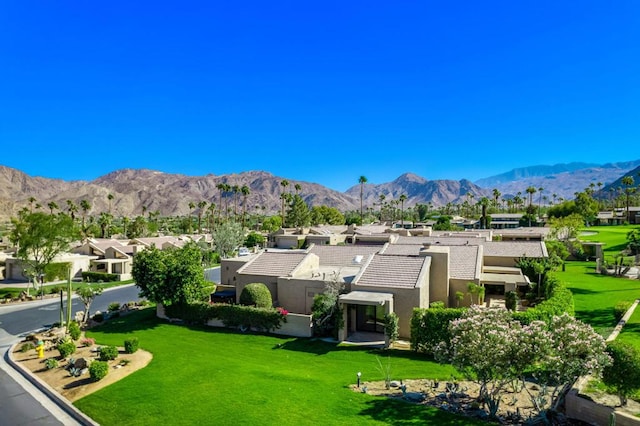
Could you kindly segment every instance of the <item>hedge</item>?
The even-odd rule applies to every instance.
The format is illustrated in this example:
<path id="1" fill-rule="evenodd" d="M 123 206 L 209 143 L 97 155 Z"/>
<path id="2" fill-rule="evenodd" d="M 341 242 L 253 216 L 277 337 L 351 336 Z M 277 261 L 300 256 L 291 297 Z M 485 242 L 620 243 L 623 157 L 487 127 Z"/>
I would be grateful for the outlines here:
<path id="1" fill-rule="evenodd" d="M 432 354 L 434 346 L 443 341 L 447 342 L 451 339 L 448 327 L 450 321 L 460 318 L 467 308 L 414 308 L 411 320 L 411 346 L 413 350 L 430 354 Z"/>
<path id="2" fill-rule="evenodd" d="M 178 318 L 189 324 L 204 324 L 211 319 L 217 319 L 222 321 L 225 326 L 230 327 L 240 327 L 255 328 L 259 330 L 268 331 L 280 328 L 281 324 L 286 321 L 286 316 L 274 308 L 257 308 L 252 306 L 234 305 L 219 303 L 213 303 L 197 302 L 190 304 L 173 304 L 165 307 L 165 314 L 171 318 Z"/>
<path id="3" fill-rule="evenodd" d="M 434 346 L 443 341 L 449 343 L 450 335 L 448 328 L 450 321 L 461 317 L 466 308 L 414 308 L 411 320 L 411 346 L 414 351 L 432 354 Z M 524 325 L 529 324 L 535 320 L 540 320 L 548 323 L 553 317 L 568 313 L 572 316 L 574 315 L 574 303 L 571 291 L 554 281 L 551 297 L 536 306 L 525 311 L 512 312 L 513 318 Z"/>
<path id="4" fill-rule="evenodd" d="M 117 274 L 111 274 L 99 272 L 91 272 L 87 271 L 82 273 L 83 281 L 87 282 L 112 282 L 119 281 L 119 278 Z"/>

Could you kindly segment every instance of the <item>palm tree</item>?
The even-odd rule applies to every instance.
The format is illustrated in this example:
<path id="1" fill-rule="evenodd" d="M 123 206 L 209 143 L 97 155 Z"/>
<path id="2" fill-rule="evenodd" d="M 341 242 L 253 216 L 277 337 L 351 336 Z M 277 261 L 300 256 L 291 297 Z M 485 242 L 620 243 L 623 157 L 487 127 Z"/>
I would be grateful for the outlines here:
<path id="1" fill-rule="evenodd" d="M 197 203 L 197 205 L 199 209 L 198 212 L 198 230 L 199 234 L 202 234 L 202 229 L 201 224 L 202 216 L 204 212 L 204 208 L 206 207 L 207 203 L 207 202 L 203 200 Z"/>
<path id="2" fill-rule="evenodd" d="M 408 197 L 404 194 L 401 194 L 399 198 L 399 200 L 401 204 L 401 227 L 404 227 L 404 202 L 407 198 Z"/>
<path id="3" fill-rule="evenodd" d="M 30 205 L 30 211 L 32 214 L 33 210 L 33 205 L 36 200 L 36 198 L 32 196 L 30 197 L 29 197 L 28 201 Z"/>
<path id="4" fill-rule="evenodd" d="M 47 205 L 50 210 L 50 213 L 53 214 L 53 211 L 59 208 L 56 202 L 52 201 L 47 204 Z"/>
<path id="5" fill-rule="evenodd" d="M 630 223 L 629 201 L 630 195 L 634 192 L 635 188 L 631 188 L 634 184 L 634 180 L 633 176 L 626 176 L 622 178 L 621 183 L 627 187 L 624 190 L 626 201 L 626 211 L 627 223 Z"/>
<path id="6" fill-rule="evenodd" d="M 189 226 L 188 231 L 190 234 L 192 231 L 192 219 L 191 221 L 192 212 L 196 205 L 193 201 L 191 201 L 188 203 L 189 211 L 188 218 L 189 222 Z"/>
<path id="7" fill-rule="evenodd" d="M 109 214 L 113 213 L 112 212 L 112 200 L 114 199 L 114 195 L 110 193 L 107 196 L 109 208 Z"/>
<path id="8" fill-rule="evenodd" d="M 232 189 L 234 202 L 234 216 L 237 216 L 237 201 L 238 195 L 240 191 L 240 187 L 237 185 L 233 185 L 231 189 Z"/>
<path id="9" fill-rule="evenodd" d="M 285 200 L 284 193 L 286 188 L 289 184 L 289 180 L 283 179 L 280 183 L 281 187 L 282 185 L 282 190 L 280 198 L 281 198 L 281 207 L 282 225 L 284 228 L 285 216 Z"/>
<path id="10" fill-rule="evenodd" d="M 73 222 L 75 222 L 75 213 L 77 212 L 78 208 L 72 200 L 66 200 L 67 206 L 68 206 L 68 210 Z"/>
<path id="11" fill-rule="evenodd" d="M 297 182 L 294 186 L 296 193 L 296 195 L 298 195 L 302 188 L 300 184 L 298 183 Z"/>
<path id="12" fill-rule="evenodd" d="M 364 184 L 368 181 L 366 177 L 364 176 L 360 176 L 358 181 L 360 185 L 360 207 L 361 225 L 363 222 L 363 188 Z"/>
<path id="13" fill-rule="evenodd" d="M 242 225 L 244 229 L 246 216 L 247 199 L 250 193 L 250 189 L 247 185 L 243 185 L 240 189 L 241 194 L 242 192 L 243 198 L 243 204 L 242 221 Z M 296 189 L 299 190 L 300 185 L 296 183 Z"/>
<path id="14" fill-rule="evenodd" d="M 498 200 L 502 194 L 501 193 L 497 188 L 495 188 L 493 189 L 494 207 L 498 210 L 499 210 L 498 205 L 499 207 Z"/>
<path id="15" fill-rule="evenodd" d="M 386 197 L 384 194 L 380 194 L 379 196 L 380 206 L 380 222 L 383 222 L 383 207 L 385 203 L 384 202 Z"/>
<path id="16" fill-rule="evenodd" d="M 82 232 L 85 233 L 85 223 L 87 212 L 91 209 L 91 205 L 86 199 L 82 199 L 80 203 L 80 207 L 82 210 Z"/>
<path id="17" fill-rule="evenodd" d="M 225 184 L 223 183 L 219 183 L 215 186 L 219 191 L 219 206 L 220 208 L 218 209 L 219 213 L 219 222 L 223 221 L 222 220 L 222 212 L 223 202 L 222 200 L 223 196 L 223 192 L 225 188 Z"/>

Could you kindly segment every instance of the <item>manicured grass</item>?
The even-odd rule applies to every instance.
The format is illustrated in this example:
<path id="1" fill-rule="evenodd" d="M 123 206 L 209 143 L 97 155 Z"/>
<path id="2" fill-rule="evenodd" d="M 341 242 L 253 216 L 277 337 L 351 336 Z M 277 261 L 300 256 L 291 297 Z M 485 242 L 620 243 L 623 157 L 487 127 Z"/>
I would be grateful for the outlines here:
<path id="1" fill-rule="evenodd" d="M 595 262 L 566 262 L 566 272 L 558 271 L 557 275 L 573 293 L 575 306 L 575 317 L 593 326 L 596 331 L 606 338 L 616 325 L 613 308 L 620 301 L 633 301 L 640 296 L 640 281 L 603 275 L 595 273 Z"/>
<path id="2" fill-rule="evenodd" d="M 634 312 L 622 329 L 621 333 L 618 335 L 617 339 L 635 346 L 638 351 L 640 351 L 640 306 L 634 310 Z M 638 294 L 638 298 L 640 298 L 640 294 Z"/>
<path id="3" fill-rule="evenodd" d="M 270 424 L 289 425 L 312 424 L 334 425 L 349 424 L 436 424 L 441 425 L 486 424 L 455 416 L 434 408 L 351 391 L 348 386 L 356 382 L 356 372 L 361 371 L 363 382 L 384 380 L 378 361 L 385 365 L 390 361 L 392 379 L 427 378 L 448 379 L 456 373 L 451 366 L 438 364 L 410 351 L 385 351 L 341 346 L 319 340 L 288 338 L 257 334 L 244 334 L 216 328 L 198 328 L 169 324 L 156 318 L 154 309 L 147 309 L 112 321 L 87 333 L 101 344 L 122 345 L 125 338 L 138 337 L 142 348 L 153 353 L 154 357 L 150 365 L 126 378 L 76 402 L 77 407 L 103 425 L 128 424 L 189 424 Z"/>
<path id="4" fill-rule="evenodd" d="M 592 235 L 580 235 L 579 239 L 583 241 L 599 242 L 604 243 L 603 250 L 606 261 L 613 262 L 613 256 L 626 249 L 628 244 L 627 237 L 628 232 L 634 229 L 640 229 L 640 226 L 636 225 L 620 225 L 616 226 L 594 226 L 582 229 L 582 231 L 589 234 L 596 233 Z"/>

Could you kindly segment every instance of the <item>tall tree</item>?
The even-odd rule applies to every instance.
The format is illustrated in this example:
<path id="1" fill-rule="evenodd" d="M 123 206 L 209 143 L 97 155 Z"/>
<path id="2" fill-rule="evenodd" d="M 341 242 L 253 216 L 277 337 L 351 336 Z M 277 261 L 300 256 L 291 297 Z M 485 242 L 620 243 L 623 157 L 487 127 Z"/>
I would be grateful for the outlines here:
<path id="1" fill-rule="evenodd" d="M 363 192 L 364 184 L 369 180 L 363 174 L 361 177 L 360 175 L 358 182 L 360 186 L 360 213 L 361 225 L 363 222 Z"/>
<path id="2" fill-rule="evenodd" d="M 286 187 L 289 186 L 289 181 L 285 179 L 284 179 L 279 183 L 282 187 L 281 196 L 280 194 L 281 202 L 281 211 L 282 223 L 284 227 L 285 219 L 285 198 L 286 200 L 285 193 Z"/>
<path id="3" fill-rule="evenodd" d="M 222 222 L 222 218 L 223 198 L 223 192 L 225 188 L 225 184 L 223 183 L 219 183 L 215 186 L 219 191 L 219 206 L 218 210 L 219 214 L 219 222 Z"/>
<path id="4" fill-rule="evenodd" d="M 240 187 L 237 185 L 233 185 L 232 188 L 234 204 L 234 217 L 236 217 L 237 219 L 238 212 L 237 210 L 238 196 L 240 192 Z"/>
<path id="5" fill-rule="evenodd" d="M 500 191 L 496 188 L 494 188 L 493 191 L 494 206 L 498 211 L 499 209 L 499 205 L 498 201 L 501 195 L 502 195 Z"/>
<path id="6" fill-rule="evenodd" d="M 299 183 L 296 183 L 294 186 L 295 192 L 297 195 L 301 191 L 302 187 Z"/>
<path id="7" fill-rule="evenodd" d="M 406 201 L 407 197 L 405 194 L 401 194 L 399 198 L 399 200 L 401 204 L 401 226 L 404 227 L 404 202 Z"/>
<path id="8" fill-rule="evenodd" d="M 107 196 L 108 202 L 108 209 L 110 215 L 112 212 L 112 200 L 114 199 L 114 195 L 111 193 L 110 192 Z"/>
<path id="9" fill-rule="evenodd" d="M 50 214 L 53 215 L 54 210 L 57 210 L 59 207 L 57 203 L 53 201 L 52 201 L 47 204 L 47 205 L 50 210 Z"/>
<path id="10" fill-rule="evenodd" d="M 192 231 L 192 213 L 196 205 L 193 201 L 191 201 L 188 203 L 189 213 L 188 215 L 189 223 L 188 231 L 191 235 Z"/>
<path id="11" fill-rule="evenodd" d="M 292 227 L 300 227 L 309 226 L 311 222 L 311 216 L 309 208 L 300 195 L 296 194 L 291 197 L 292 198 L 289 209 L 287 213 L 287 226 Z"/>
<path id="12" fill-rule="evenodd" d="M 635 188 L 633 188 L 634 180 L 633 176 L 624 176 L 621 181 L 622 184 L 625 185 L 624 194 L 625 194 L 626 216 L 627 223 L 630 223 L 630 202 L 629 202 L 631 194 L 635 193 Z"/>
<path id="13" fill-rule="evenodd" d="M 30 205 L 30 211 L 31 213 L 33 212 L 33 208 L 35 201 L 36 203 L 36 198 L 32 196 L 30 197 L 29 197 L 28 201 Z"/>
<path id="14" fill-rule="evenodd" d="M 17 247 L 16 256 L 25 267 L 26 275 L 34 279 L 34 289 L 36 278 L 44 275 L 46 267 L 52 262 L 54 258 L 68 249 L 70 243 L 76 236 L 75 227 L 70 217 L 66 215 L 50 215 L 40 212 L 32 213 L 24 212 L 11 219 L 13 227 L 8 239 Z"/>
<path id="15" fill-rule="evenodd" d="M 245 227 L 246 215 L 247 199 L 250 193 L 250 189 L 247 185 L 243 185 L 240 189 L 240 193 L 241 192 L 243 196 L 242 211 L 242 224 L 243 228 Z"/>
<path id="16" fill-rule="evenodd" d="M 67 209 L 72 220 L 73 221 L 75 222 L 75 215 L 78 210 L 78 208 L 76 204 L 71 200 L 68 199 L 67 201 L 66 199 Z"/>
<path id="17" fill-rule="evenodd" d="M 203 200 L 201 200 L 198 204 L 198 230 L 199 234 L 202 234 L 202 228 L 201 224 L 202 220 L 202 216 L 204 212 L 204 210 L 207 204 L 207 202 Z"/>

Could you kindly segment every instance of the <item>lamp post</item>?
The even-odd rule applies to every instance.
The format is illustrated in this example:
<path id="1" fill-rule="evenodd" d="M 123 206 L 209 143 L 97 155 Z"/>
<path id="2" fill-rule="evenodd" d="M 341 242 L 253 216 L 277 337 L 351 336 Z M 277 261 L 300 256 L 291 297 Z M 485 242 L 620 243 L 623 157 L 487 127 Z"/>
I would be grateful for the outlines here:
<path id="1" fill-rule="evenodd" d="M 357 387 L 360 388 L 360 382 L 361 376 L 361 372 L 357 372 Z"/>

